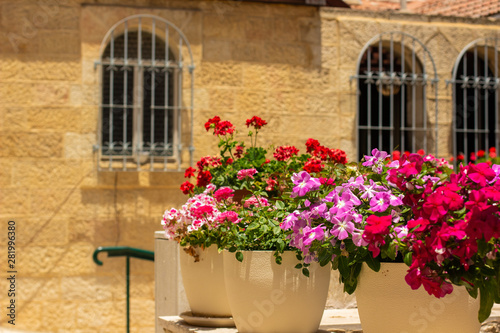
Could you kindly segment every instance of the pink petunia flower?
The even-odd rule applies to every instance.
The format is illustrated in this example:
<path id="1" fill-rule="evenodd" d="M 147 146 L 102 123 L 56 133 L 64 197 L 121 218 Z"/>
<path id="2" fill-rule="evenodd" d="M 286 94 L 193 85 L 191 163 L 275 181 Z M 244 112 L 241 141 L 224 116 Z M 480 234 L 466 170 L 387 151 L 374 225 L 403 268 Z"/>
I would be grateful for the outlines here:
<path id="1" fill-rule="evenodd" d="M 243 169 L 239 171 L 238 170 L 237 177 L 240 180 L 244 180 L 245 178 L 249 178 L 254 179 L 253 174 L 254 176 L 257 172 L 258 173 L 256 169 L 252 168 L 253 169 Z"/>

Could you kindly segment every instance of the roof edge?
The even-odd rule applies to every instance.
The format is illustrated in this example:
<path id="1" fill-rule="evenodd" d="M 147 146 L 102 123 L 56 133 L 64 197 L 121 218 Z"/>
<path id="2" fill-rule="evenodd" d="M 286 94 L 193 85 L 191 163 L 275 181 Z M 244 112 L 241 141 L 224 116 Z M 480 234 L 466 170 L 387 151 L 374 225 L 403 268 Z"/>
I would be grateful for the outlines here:
<path id="1" fill-rule="evenodd" d="M 345 8 L 350 8 L 350 6 L 342 0 L 235 0 L 233 1 L 246 2 L 256 2 L 265 3 L 284 4 L 302 6 L 328 7 Z"/>

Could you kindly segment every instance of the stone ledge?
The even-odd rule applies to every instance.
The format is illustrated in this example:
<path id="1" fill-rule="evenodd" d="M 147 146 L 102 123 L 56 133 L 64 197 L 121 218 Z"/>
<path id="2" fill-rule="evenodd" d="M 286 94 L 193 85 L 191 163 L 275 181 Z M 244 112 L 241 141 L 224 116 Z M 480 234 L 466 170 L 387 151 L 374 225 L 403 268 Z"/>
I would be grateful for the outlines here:
<path id="1" fill-rule="evenodd" d="M 327 309 L 324 313 L 319 329 L 317 333 L 326 333 L 330 332 L 337 333 L 362 333 L 361 327 L 358 314 L 357 309 Z M 236 328 L 216 328 L 198 327 L 189 325 L 178 316 L 166 316 L 164 317 L 159 317 L 159 323 L 164 333 L 179 333 L 202 332 L 225 333 L 237 333 Z M 480 333 L 500 333 L 500 305 L 495 304 L 490 317 L 481 327 Z"/>

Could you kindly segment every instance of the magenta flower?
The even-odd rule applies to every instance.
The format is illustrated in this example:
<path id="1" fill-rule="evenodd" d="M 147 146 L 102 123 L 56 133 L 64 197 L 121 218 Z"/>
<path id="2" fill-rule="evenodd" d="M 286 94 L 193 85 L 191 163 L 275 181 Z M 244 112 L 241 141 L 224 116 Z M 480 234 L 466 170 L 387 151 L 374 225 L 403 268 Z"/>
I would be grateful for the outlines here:
<path id="1" fill-rule="evenodd" d="M 268 200 L 266 198 L 262 197 L 259 197 L 253 196 L 243 202 L 245 203 L 242 205 L 246 208 L 248 208 L 251 206 L 269 206 Z"/>
<path id="2" fill-rule="evenodd" d="M 365 235 L 369 234 L 370 235 L 374 235 L 387 234 L 389 229 L 389 227 L 392 223 L 392 217 L 390 216 L 384 216 L 370 215 L 366 220 L 367 224 L 365 228 Z"/>
<path id="3" fill-rule="evenodd" d="M 303 244 L 306 246 L 310 245 L 314 240 L 322 241 L 324 239 L 325 235 L 324 230 L 322 225 L 321 225 L 314 228 L 306 227 L 304 229 L 304 233 Z"/>
<path id="4" fill-rule="evenodd" d="M 322 204 L 317 204 L 311 205 L 310 210 L 311 214 L 313 218 L 319 218 L 323 216 L 324 216 L 324 214 L 328 209 L 327 210 L 327 205 L 324 203 L 320 203 Z"/>
<path id="5" fill-rule="evenodd" d="M 334 206 L 330 208 L 329 213 L 336 216 L 340 218 L 342 216 L 347 213 L 351 211 L 352 208 L 356 205 L 360 205 L 361 201 L 348 189 L 343 191 L 340 197 L 336 192 L 332 199 Z"/>
<path id="6" fill-rule="evenodd" d="M 291 228 L 295 225 L 298 220 L 298 216 L 300 215 L 299 211 L 295 211 L 290 214 L 286 216 L 280 224 L 281 229 L 286 230 Z"/>
<path id="7" fill-rule="evenodd" d="M 436 221 L 447 214 L 447 210 L 445 207 L 445 197 L 441 194 L 437 192 L 434 192 L 426 198 L 426 200 L 423 206 L 423 210 L 431 221 Z"/>
<path id="8" fill-rule="evenodd" d="M 331 234 L 341 240 L 345 239 L 349 237 L 349 234 L 352 234 L 355 228 L 354 224 L 347 218 L 345 219 L 340 220 L 335 217 L 333 217 L 331 221 L 334 226 L 333 227 L 330 232 Z"/>
<path id="9" fill-rule="evenodd" d="M 383 168 L 383 163 L 386 158 L 391 157 L 384 151 L 380 151 L 376 148 L 372 150 L 372 156 L 364 155 L 365 162 L 363 162 L 363 166 L 372 166 L 372 169 L 376 172 L 380 174 L 382 172 Z"/>
<path id="10" fill-rule="evenodd" d="M 371 178 L 370 180 L 370 184 L 361 186 L 360 188 L 363 194 L 361 196 L 362 199 L 370 199 L 374 196 L 380 191 L 382 190 L 386 190 L 387 189 L 383 186 L 377 185 Z"/>
<path id="11" fill-rule="evenodd" d="M 375 212 L 383 212 L 389 207 L 391 200 L 391 196 L 389 193 L 385 192 L 378 192 L 370 201 L 370 209 Z"/>
<path id="12" fill-rule="evenodd" d="M 239 171 L 238 170 L 237 177 L 240 180 L 244 180 L 245 178 L 249 178 L 254 179 L 253 174 L 254 176 L 257 172 L 258 173 L 256 169 L 252 168 L 253 169 L 243 169 Z"/>
<path id="13" fill-rule="evenodd" d="M 362 166 L 371 166 L 376 165 L 380 162 L 385 160 L 386 158 L 390 156 L 387 152 L 383 151 L 380 151 L 376 148 L 372 150 L 372 156 L 364 155 L 365 161 Z"/>
<path id="14" fill-rule="evenodd" d="M 470 179 L 481 186 L 486 186 L 486 184 L 493 180 L 496 176 L 496 172 L 492 170 L 487 163 L 480 163 L 476 165 L 472 164 L 469 164 L 467 174 Z"/>
<path id="15" fill-rule="evenodd" d="M 305 171 L 302 171 L 298 173 L 294 173 L 291 178 L 295 186 L 293 189 L 293 193 L 299 196 L 303 196 L 309 191 L 318 189 L 321 185 L 321 182 L 316 178 L 311 177 L 310 174 Z"/>
<path id="16" fill-rule="evenodd" d="M 402 226 L 394 228 L 394 232 L 395 231 L 398 238 L 401 239 L 405 238 L 408 234 L 408 227 L 406 226 Z"/>
<path id="17" fill-rule="evenodd" d="M 220 223 L 223 223 L 227 221 L 233 223 L 239 223 L 241 220 L 236 212 L 232 211 L 224 211 L 226 212 L 222 212 L 217 218 Z"/>
<path id="18" fill-rule="evenodd" d="M 214 192 L 213 197 L 219 202 L 226 200 L 234 196 L 234 190 L 228 187 L 222 187 Z"/>
<path id="19" fill-rule="evenodd" d="M 352 235 L 352 240 L 353 242 L 357 247 L 366 246 L 368 245 L 368 242 L 363 239 L 363 232 L 361 231 L 357 231 L 359 232 L 353 232 Z"/>

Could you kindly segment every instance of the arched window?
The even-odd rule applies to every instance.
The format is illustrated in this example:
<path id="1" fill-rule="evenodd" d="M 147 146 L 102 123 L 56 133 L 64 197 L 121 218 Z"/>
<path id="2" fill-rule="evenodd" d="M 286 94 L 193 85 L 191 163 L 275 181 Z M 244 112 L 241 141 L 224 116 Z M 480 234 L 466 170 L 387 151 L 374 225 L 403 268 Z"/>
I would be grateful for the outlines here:
<path id="1" fill-rule="evenodd" d="M 101 58 L 98 63 L 101 67 L 101 95 L 99 143 L 99 167 L 111 170 L 119 169 L 124 170 L 167 170 L 173 168 L 180 169 L 182 146 L 192 146 L 192 142 L 185 142 L 190 139 L 182 135 L 181 130 L 183 125 L 182 118 L 192 117 L 193 71 L 194 67 L 189 46 L 183 34 L 175 26 L 160 18 L 147 15 L 137 15 L 125 19 L 116 24 L 108 33 L 101 46 Z M 189 71 L 188 79 L 191 83 L 190 100 L 183 96 L 183 79 L 185 68 L 183 61 L 184 57 L 183 52 L 188 54 L 190 62 L 187 67 Z"/>
<path id="2" fill-rule="evenodd" d="M 369 154 L 373 148 L 390 152 L 394 150 L 415 152 L 420 149 L 436 154 L 437 150 L 437 119 L 430 119 L 428 114 L 427 95 L 428 85 L 437 82 L 435 67 L 431 57 L 425 46 L 412 36 L 399 32 L 391 32 L 378 35 L 367 43 L 360 54 L 356 78 L 358 82 L 358 106 L 357 123 L 358 159 L 362 159 L 364 155 Z M 432 65 L 434 74 L 430 79 L 426 71 L 426 65 Z M 435 115 L 437 116 L 437 104 L 435 104 Z"/>
<path id="3" fill-rule="evenodd" d="M 498 152 L 499 144 L 499 111 L 498 87 L 500 81 L 498 75 L 498 45 L 499 39 L 491 38 L 477 40 L 471 43 L 464 48 L 457 59 L 452 73 L 453 95 L 453 131 L 454 147 L 453 152 L 455 156 L 463 155 L 466 163 L 470 160 L 471 154 L 482 150 L 487 152 L 491 148 L 495 148 Z"/>

